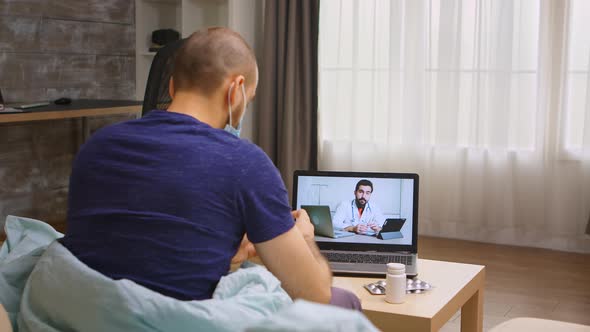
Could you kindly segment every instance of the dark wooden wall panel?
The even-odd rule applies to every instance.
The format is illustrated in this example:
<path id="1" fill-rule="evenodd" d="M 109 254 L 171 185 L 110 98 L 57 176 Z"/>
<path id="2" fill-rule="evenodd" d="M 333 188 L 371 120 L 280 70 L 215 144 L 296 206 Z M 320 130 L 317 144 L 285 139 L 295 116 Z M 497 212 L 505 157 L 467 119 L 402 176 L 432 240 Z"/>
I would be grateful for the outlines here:
<path id="1" fill-rule="evenodd" d="M 37 16 L 42 16 L 43 10 L 45 6 L 46 1 L 34 0 L 4 0 L 0 2 L 0 15 L 14 15 Z"/>
<path id="2" fill-rule="evenodd" d="M 19 17 L 3 16 L 0 20 L 0 50 L 10 51 L 22 53 L 27 52 L 94 54 L 117 54 L 129 56 L 134 56 L 135 44 L 134 28 L 130 25 L 96 22 L 85 22 L 43 18 L 39 17 Z"/>
<path id="3" fill-rule="evenodd" d="M 72 20 L 119 23 L 133 25 L 134 23 L 134 0 L 63 0 L 59 1 L 55 0 L 2 0 L 0 3 L 0 15 L 27 16 L 68 19 Z"/>
<path id="4" fill-rule="evenodd" d="M 126 83 L 133 82 L 135 73 L 134 58 L 103 55 L 94 55 L 44 54 L 36 55 L 26 54 L 17 59 L 8 61 L 4 67 L 0 66 L 0 70 L 6 70 L 10 86 L 19 87 L 54 87 L 58 88 L 75 87 L 93 87 L 115 85 L 122 85 Z M 41 65 L 37 61 L 44 61 Z"/>
<path id="5" fill-rule="evenodd" d="M 60 1 L 43 1 L 48 4 L 45 8 L 44 15 L 48 17 L 57 18 L 65 18 L 79 20 L 104 22 L 121 23 L 132 25 L 134 24 L 134 0 L 62 0 Z"/>
<path id="6" fill-rule="evenodd" d="M 52 100 L 62 97 L 94 99 L 133 99 L 135 95 L 135 41 L 134 0 L 0 0 L 0 87 L 7 102 L 26 102 Z M 4 223 L 5 215 L 12 214 L 45 220 L 64 231 L 67 207 L 67 190 L 71 166 L 82 140 L 82 127 L 80 119 L 70 119 L 11 124 L 0 124 L 0 225 Z M 109 116 L 90 119 L 91 132 L 115 122 L 126 120 L 130 116 Z"/>
<path id="7" fill-rule="evenodd" d="M 2 89 L 3 93 L 11 96 L 11 100 L 16 101 L 29 101 L 52 100 L 65 96 L 76 99 L 107 99 L 116 100 L 129 99 L 135 94 L 135 86 L 133 82 L 127 83 L 113 82 L 112 85 L 93 87 L 89 87 L 77 88 L 73 87 L 61 88 L 15 88 L 17 89 L 6 88 Z"/>
<path id="8" fill-rule="evenodd" d="M 79 87 L 86 87 L 98 84 L 96 80 L 96 76 L 99 72 L 96 68 L 96 55 L 57 54 L 31 53 L 24 53 L 12 56 L 8 55 L 6 60 L 0 63 L 0 71 L 3 75 L 0 79 L 0 85 L 13 88 L 62 87 L 74 86 Z M 5 99 L 12 99 L 8 93 L 6 93 Z"/>
<path id="9" fill-rule="evenodd" d="M 134 56 L 135 52 L 135 32 L 132 25 L 113 24 L 109 23 L 84 22 L 61 20 L 44 20 L 37 26 L 41 27 L 39 43 L 41 50 L 53 52 L 65 52 L 89 54 L 118 54 L 130 56 Z M 49 38 L 49 36 L 63 36 L 63 38 Z"/>
<path id="10" fill-rule="evenodd" d="M 39 26 L 41 22 L 39 18 L 20 17 L 0 16 L 0 51 L 16 51 L 20 52 L 39 51 Z"/>

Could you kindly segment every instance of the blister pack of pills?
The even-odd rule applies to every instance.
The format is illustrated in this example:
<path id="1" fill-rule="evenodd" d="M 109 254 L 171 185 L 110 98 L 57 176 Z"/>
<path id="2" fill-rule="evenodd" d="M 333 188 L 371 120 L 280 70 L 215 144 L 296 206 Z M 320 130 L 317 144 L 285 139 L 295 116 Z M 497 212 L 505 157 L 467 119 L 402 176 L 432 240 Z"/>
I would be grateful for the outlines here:
<path id="1" fill-rule="evenodd" d="M 415 279 L 407 279 L 406 292 L 407 294 L 418 293 L 422 293 L 429 290 L 434 287 L 430 284 L 417 278 Z M 368 284 L 364 285 L 365 289 L 374 295 L 385 295 L 386 289 L 386 280 L 380 280 L 373 283 Z"/>

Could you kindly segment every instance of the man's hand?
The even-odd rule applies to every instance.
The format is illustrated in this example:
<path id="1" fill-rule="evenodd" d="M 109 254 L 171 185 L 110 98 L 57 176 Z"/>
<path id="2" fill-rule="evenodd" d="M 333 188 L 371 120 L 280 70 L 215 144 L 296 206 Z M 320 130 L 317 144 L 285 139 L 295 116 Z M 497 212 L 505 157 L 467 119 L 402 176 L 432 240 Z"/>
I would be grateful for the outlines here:
<path id="1" fill-rule="evenodd" d="M 314 227 L 310 220 L 310 219 L 306 211 L 302 209 L 298 209 L 300 210 L 292 211 L 292 215 L 296 220 L 295 226 L 297 227 L 303 236 L 306 241 L 314 241 Z"/>
<path id="2" fill-rule="evenodd" d="M 231 260 L 231 264 L 240 264 L 249 259 L 257 256 L 257 253 L 255 248 L 253 244 L 248 240 L 247 235 L 244 235 L 243 239 L 238 250 L 235 255 Z"/>
<path id="3" fill-rule="evenodd" d="M 296 219 L 295 226 L 288 231 L 270 240 L 254 244 L 262 262 L 268 269 L 275 276 L 281 281 L 281 285 L 294 300 L 299 298 L 320 303 L 329 303 L 331 298 L 331 290 L 332 276 L 330 268 L 327 262 L 320 252 L 314 239 L 314 228 L 305 210 L 292 211 L 292 216 Z"/>

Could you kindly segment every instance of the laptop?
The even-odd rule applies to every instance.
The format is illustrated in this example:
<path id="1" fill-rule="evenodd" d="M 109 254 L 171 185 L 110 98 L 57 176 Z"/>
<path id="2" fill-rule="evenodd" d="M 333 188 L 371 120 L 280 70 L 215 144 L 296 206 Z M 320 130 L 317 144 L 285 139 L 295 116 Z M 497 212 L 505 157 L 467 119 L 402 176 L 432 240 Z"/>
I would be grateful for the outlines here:
<path id="1" fill-rule="evenodd" d="M 310 218 L 317 229 L 332 225 L 355 225 L 359 223 L 379 223 L 382 229 L 376 234 L 360 234 L 348 232 L 349 236 L 339 238 L 328 236 L 325 230 L 316 230 L 316 243 L 330 264 L 335 275 L 360 275 L 382 277 L 386 275 L 386 264 L 392 262 L 406 264 L 406 274 L 411 277 L 418 275 L 417 258 L 418 211 L 418 198 L 419 178 L 417 174 L 409 173 L 336 172 L 298 170 L 294 172 L 293 189 L 293 209 L 305 208 L 310 216 L 317 210 L 322 210 L 323 217 Z M 365 191 L 364 196 L 358 196 L 357 186 Z M 330 215 L 330 223 L 325 222 L 328 218 L 326 214 Z M 370 189 L 370 196 L 365 193 Z"/>
<path id="2" fill-rule="evenodd" d="M 0 91 L 0 114 L 20 113 L 24 112 L 23 111 L 10 107 L 5 106 L 4 100 L 2 95 L 1 88 Z"/>
<path id="3" fill-rule="evenodd" d="M 350 236 L 354 236 L 354 233 L 338 230 L 334 230 L 329 206 L 319 205 L 301 205 L 302 209 L 306 210 L 314 227 L 314 234 L 318 236 L 323 236 L 333 238 L 340 238 Z"/>

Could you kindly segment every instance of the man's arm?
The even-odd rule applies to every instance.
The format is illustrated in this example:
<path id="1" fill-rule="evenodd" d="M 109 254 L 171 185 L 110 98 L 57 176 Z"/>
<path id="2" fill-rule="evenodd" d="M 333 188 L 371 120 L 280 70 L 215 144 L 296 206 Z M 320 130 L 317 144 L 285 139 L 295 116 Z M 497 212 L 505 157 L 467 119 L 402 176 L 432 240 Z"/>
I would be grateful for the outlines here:
<path id="1" fill-rule="evenodd" d="M 249 259 L 257 256 L 256 250 L 253 244 L 249 240 L 245 234 L 241 243 L 236 253 L 232 259 L 230 263 L 232 266 L 241 264 L 245 261 Z"/>
<path id="2" fill-rule="evenodd" d="M 297 220 L 294 228 L 270 240 L 255 244 L 256 251 L 264 264 L 281 282 L 282 286 L 293 299 L 299 298 L 320 303 L 330 303 L 331 293 L 332 274 L 327 262 L 320 252 L 315 242 L 313 227 L 306 212 L 302 209 L 292 213 Z"/>

